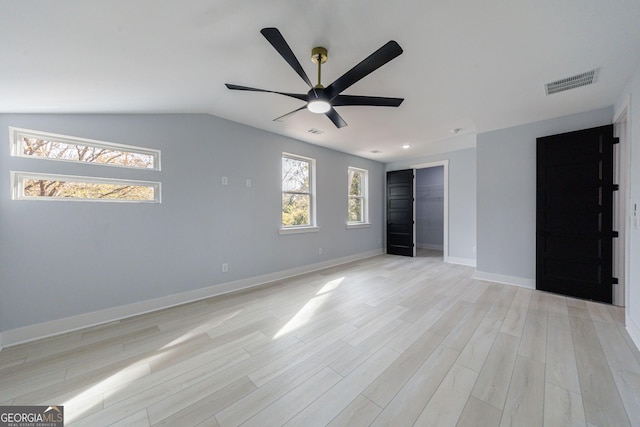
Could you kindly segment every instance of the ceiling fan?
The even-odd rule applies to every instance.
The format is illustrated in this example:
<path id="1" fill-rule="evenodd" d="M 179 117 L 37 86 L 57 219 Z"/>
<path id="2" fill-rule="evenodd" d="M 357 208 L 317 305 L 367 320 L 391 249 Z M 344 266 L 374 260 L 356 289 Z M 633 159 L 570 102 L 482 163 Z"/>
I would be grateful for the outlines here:
<path id="1" fill-rule="evenodd" d="M 325 88 L 320 82 L 321 74 L 321 65 L 327 61 L 327 49 L 323 47 L 316 47 L 312 49 L 311 60 L 318 65 L 318 83 L 314 86 L 282 35 L 277 28 L 263 28 L 261 33 L 310 88 L 307 94 L 288 93 L 254 88 L 232 84 L 226 84 L 227 89 L 236 90 L 273 93 L 291 97 L 307 102 L 303 106 L 273 120 L 282 121 L 297 112 L 306 108 L 313 113 L 324 114 L 332 121 L 338 129 L 348 125 L 333 107 L 342 106 L 377 106 L 398 107 L 405 99 L 399 98 L 347 95 L 340 94 L 345 90 L 361 79 L 403 53 L 402 48 L 393 40 L 388 42 Z"/>

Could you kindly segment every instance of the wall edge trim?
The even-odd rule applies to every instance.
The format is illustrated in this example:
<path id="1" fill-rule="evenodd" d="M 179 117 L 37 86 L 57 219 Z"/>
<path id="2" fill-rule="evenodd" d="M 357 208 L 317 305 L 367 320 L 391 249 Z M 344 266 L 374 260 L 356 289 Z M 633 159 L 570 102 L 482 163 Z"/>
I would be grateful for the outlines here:
<path id="1" fill-rule="evenodd" d="M 105 309 L 21 327 L 0 332 L 0 349 L 37 340 L 84 329 L 91 327 L 193 302 L 204 299 L 259 286 L 292 277 L 384 254 L 383 248 L 379 249 L 276 272 L 206 287 L 194 290 Z"/>
<path id="2" fill-rule="evenodd" d="M 519 277 L 499 274 L 479 271 L 475 271 L 474 278 L 479 280 L 492 282 L 515 286 L 532 289 L 535 289 L 535 280 Z"/>
<path id="3" fill-rule="evenodd" d="M 444 261 L 448 263 L 462 265 L 473 267 L 476 267 L 477 264 L 476 259 L 470 258 L 448 257 L 446 257 Z"/>

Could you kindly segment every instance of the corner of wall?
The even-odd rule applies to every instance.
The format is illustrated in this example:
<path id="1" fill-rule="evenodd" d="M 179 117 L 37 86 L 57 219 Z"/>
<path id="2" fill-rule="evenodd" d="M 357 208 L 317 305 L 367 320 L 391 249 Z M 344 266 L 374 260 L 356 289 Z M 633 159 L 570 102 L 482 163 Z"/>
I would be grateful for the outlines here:
<path id="1" fill-rule="evenodd" d="M 640 350 L 640 326 L 637 325 L 630 316 L 626 316 L 626 329 L 636 347 Z"/>

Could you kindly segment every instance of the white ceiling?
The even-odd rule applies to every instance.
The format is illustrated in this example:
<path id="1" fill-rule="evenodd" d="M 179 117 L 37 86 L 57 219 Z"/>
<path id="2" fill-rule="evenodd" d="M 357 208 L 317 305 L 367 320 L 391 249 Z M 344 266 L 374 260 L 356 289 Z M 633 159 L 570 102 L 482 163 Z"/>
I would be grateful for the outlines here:
<path id="1" fill-rule="evenodd" d="M 67 0 L 0 0 L 0 112 L 9 113 L 207 113 L 293 138 L 382 161 L 412 157 L 472 140 L 472 134 L 613 105 L 640 60 L 640 0 L 397 0 L 225 0 L 111 0 L 107 1 Z M 313 82 L 317 79 L 315 65 L 309 60 L 312 46 L 326 46 L 330 60 L 322 67 L 322 82 L 326 86 L 389 40 L 397 40 L 405 53 L 346 90 L 345 94 L 400 97 L 406 98 L 400 108 L 374 107 L 337 107 L 348 126 L 337 130 L 327 117 L 303 110 L 282 123 L 273 119 L 302 105 L 301 101 L 274 94 L 229 91 L 224 82 L 278 91 L 306 93 L 307 86 L 259 33 L 262 27 L 278 27 Z M 543 84 L 599 67 L 597 84 L 546 97 Z M 308 133 L 310 127 L 325 131 L 321 136 Z M 461 128 L 459 136 L 452 138 L 451 129 Z M 401 148 L 404 143 L 413 145 L 408 151 Z"/>

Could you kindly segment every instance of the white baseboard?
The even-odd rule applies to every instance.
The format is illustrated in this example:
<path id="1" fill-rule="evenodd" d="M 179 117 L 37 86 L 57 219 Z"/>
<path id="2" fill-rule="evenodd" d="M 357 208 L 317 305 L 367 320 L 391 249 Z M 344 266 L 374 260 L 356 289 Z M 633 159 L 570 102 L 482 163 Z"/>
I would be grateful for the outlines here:
<path id="1" fill-rule="evenodd" d="M 513 276 L 504 275 L 486 272 L 476 271 L 474 278 L 480 280 L 510 285 L 532 289 L 535 289 L 535 280 Z"/>
<path id="2" fill-rule="evenodd" d="M 438 250 L 442 251 L 443 249 L 443 245 L 434 244 L 422 243 L 418 243 L 417 242 L 416 247 L 422 249 Z"/>
<path id="3" fill-rule="evenodd" d="M 120 306 L 36 324 L 0 332 L 0 349 L 11 346 L 78 330 L 97 325 L 115 321 L 134 316 L 240 290 L 258 286 L 299 275 L 383 254 L 384 250 L 381 249 L 367 252 L 268 274 L 216 285 L 172 295 Z"/>
<path id="4" fill-rule="evenodd" d="M 450 257 L 445 257 L 444 261 L 448 263 L 455 264 L 463 265 L 467 266 L 476 267 L 476 259 L 470 259 L 464 258 L 452 257 L 448 256 Z"/>
<path id="5" fill-rule="evenodd" d="M 635 345 L 640 351 L 640 328 L 631 318 L 627 313 L 625 317 L 626 329 Z"/>

